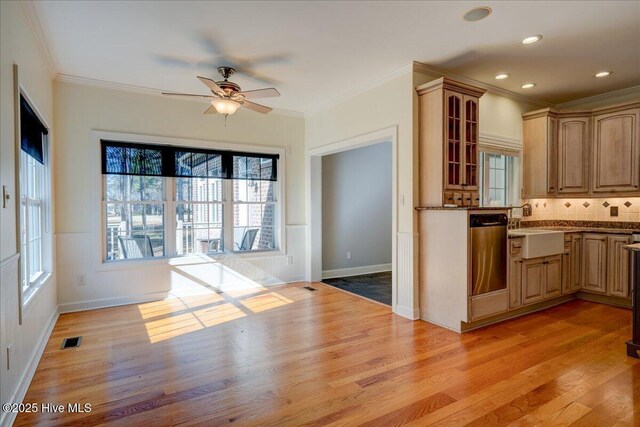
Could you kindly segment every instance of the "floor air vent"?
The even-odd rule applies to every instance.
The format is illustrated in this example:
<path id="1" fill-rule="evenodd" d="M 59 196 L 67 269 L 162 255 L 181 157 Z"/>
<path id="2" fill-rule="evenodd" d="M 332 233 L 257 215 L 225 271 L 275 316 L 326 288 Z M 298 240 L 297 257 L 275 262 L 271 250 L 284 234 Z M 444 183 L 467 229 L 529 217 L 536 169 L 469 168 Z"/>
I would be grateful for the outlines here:
<path id="1" fill-rule="evenodd" d="M 310 291 L 315 291 L 318 290 L 310 286 L 305 286 L 304 289 L 306 289 Z"/>
<path id="2" fill-rule="evenodd" d="M 79 347 L 81 343 L 82 339 L 82 335 L 77 337 L 65 338 L 62 342 L 61 350 L 62 349 L 66 349 Z"/>

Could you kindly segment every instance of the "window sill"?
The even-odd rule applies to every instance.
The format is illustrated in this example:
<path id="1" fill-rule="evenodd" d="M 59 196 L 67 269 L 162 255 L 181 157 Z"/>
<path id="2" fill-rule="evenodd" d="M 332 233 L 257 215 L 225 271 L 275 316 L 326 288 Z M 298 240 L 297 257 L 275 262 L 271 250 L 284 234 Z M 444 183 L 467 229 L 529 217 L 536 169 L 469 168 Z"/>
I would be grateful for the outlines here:
<path id="1" fill-rule="evenodd" d="M 43 272 L 38 275 L 36 280 L 30 285 L 26 291 L 23 290 L 23 312 L 25 317 L 28 316 L 38 299 L 40 293 L 39 291 L 51 281 L 53 275 L 49 272 Z"/>
<path id="2" fill-rule="evenodd" d="M 261 258 L 287 256 L 284 252 L 278 249 L 271 250 L 251 251 L 238 251 L 215 254 L 190 254 L 171 256 L 148 258 L 128 259 L 104 261 L 97 266 L 96 272 L 101 272 L 123 270 L 141 267 L 161 265 L 176 265 L 190 263 L 195 261 L 200 262 L 204 261 L 213 262 L 222 261 L 235 258 Z"/>

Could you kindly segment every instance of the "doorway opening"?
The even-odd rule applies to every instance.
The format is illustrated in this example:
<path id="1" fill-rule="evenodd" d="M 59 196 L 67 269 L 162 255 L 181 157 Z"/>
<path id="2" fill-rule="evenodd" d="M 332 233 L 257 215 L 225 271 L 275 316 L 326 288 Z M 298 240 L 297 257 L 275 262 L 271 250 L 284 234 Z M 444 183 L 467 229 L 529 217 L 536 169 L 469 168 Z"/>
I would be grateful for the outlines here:
<path id="1" fill-rule="evenodd" d="M 415 318 L 415 310 L 411 310 L 411 301 L 413 280 L 398 280 L 407 278 L 405 273 L 413 265 L 403 252 L 401 258 L 403 270 L 398 273 L 398 239 L 403 236 L 403 250 L 406 245 L 405 236 L 398 233 L 398 166 L 397 125 L 312 148 L 307 151 L 307 216 L 308 229 L 307 240 L 307 265 L 306 277 L 308 281 L 322 281 L 337 277 L 327 263 L 323 262 L 323 187 L 323 159 L 331 155 L 379 145 L 390 147 L 384 169 L 391 172 L 391 196 L 386 199 L 383 209 L 391 209 L 391 223 L 386 225 L 386 229 L 391 231 L 386 240 L 391 244 L 391 268 L 387 262 L 377 265 L 377 270 L 370 265 L 364 270 L 349 270 L 339 275 L 343 281 L 345 276 L 360 276 L 368 274 L 386 273 L 386 278 L 380 278 L 388 283 L 388 277 L 391 276 L 391 311 L 407 318 Z M 362 252 L 351 251 L 351 262 L 359 261 Z M 338 254 L 346 260 L 347 250 L 343 248 Z M 369 212 L 379 207 L 377 206 L 367 206 Z M 373 282 L 378 278 L 371 278 L 369 284 Z M 362 222 L 362 217 L 353 217 Z M 358 268 L 353 263 L 351 268 Z M 367 184 L 360 184 L 361 188 Z M 362 236 L 357 240 L 364 240 Z M 360 277 L 354 280 L 364 279 Z"/>
<path id="2" fill-rule="evenodd" d="M 375 144 L 322 156 L 322 281 L 338 288 L 390 306 L 392 302 L 392 167 L 392 148 L 390 140 Z"/>

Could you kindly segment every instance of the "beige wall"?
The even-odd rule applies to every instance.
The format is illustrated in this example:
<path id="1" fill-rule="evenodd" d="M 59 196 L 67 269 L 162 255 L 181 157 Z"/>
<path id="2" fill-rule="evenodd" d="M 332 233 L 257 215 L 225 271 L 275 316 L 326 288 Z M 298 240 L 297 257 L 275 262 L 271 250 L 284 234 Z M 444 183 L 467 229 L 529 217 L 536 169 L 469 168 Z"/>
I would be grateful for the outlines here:
<path id="1" fill-rule="evenodd" d="M 304 201 L 304 118 L 277 114 L 262 115 L 242 109 L 229 118 L 226 128 L 222 117 L 202 114 L 208 104 L 152 95 L 55 82 L 56 139 L 59 143 L 54 156 L 58 166 L 55 178 L 56 203 L 56 240 L 60 253 L 57 264 L 60 268 L 58 302 L 62 311 L 116 304 L 159 297 L 185 279 L 176 272 L 175 261 L 168 259 L 157 261 L 105 265 L 99 260 L 102 241 L 99 175 L 99 145 L 91 130 L 194 140 L 194 145 L 215 148 L 216 142 L 242 145 L 279 147 L 287 150 L 286 160 L 286 252 L 260 255 L 246 254 L 221 261 L 180 261 L 182 270 L 187 269 L 196 280 L 216 287 L 225 271 L 232 270 L 250 280 L 266 284 L 301 279 L 304 269 L 305 206 Z M 78 274 L 86 275 L 86 286 L 77 285 Z M 288 263 L 287 255 L 293 257 L 293 264 Z M 188 141 L 179 141 L 180 145 L 189 145 Z"/>
<path id="2" fill-rule="evenodd" d="M 39 353 L 48 336 L 49 327 L 56 314 L 56 281 L 55 276 L 41 287 L 23 314 L 23 323 L 19 325 L 18 275 L 20 262 L 17 256 L 16 237 L 17 232 L 15 210 L 16 202 L 14 112 L 13 63 L 20 67 L 20 78 L 24 89 L 43 118 L 49 125 L 53 125 L 53 91 L 50 71 L 27 20 L 21 2 L 4 2 L 0 3 L 0 183 L 8 188 L 11 197 L 7 209 L 0 208 L 0 395 L 0 402 L 20 402 L 39 359 Z M 0 425 L 10 425 L 9 414 L 0 411 Z M 7 348 L 10 348 L 10 369 L 7 370 Z"/>
<path id="3" fill-rule="evenodd" d="M 413 147 L 412 102 L 411 95 L 413 88 L 412 73 L 408 72 L 396 78 L 329 108 L 308 114 L 306 120 L 305 139 L 308 150 L 392 126 L 397 126 L 398 134 L 398 197 L 405 196 L 405 205 L 399 205 L 397 221 L 399 232 L 412 232 L 414 228 L 413 190 L 414 180 L 412 168 L 413 162 Z"/>

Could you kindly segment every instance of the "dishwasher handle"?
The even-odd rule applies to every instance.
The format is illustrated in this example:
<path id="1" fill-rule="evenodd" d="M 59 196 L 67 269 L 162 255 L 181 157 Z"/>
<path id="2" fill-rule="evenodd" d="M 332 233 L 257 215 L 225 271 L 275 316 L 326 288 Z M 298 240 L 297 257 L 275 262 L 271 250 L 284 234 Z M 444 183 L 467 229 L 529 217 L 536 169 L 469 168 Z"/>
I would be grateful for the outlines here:
<path id="1" fill-rule="evenodd" d="M 506 214 L 471 214 L 470 217 L 470 224 L 469 222 L 471 228 L 481 227 L 502 226 L 507 226 L 508 222 L 508 218 Z"/>

